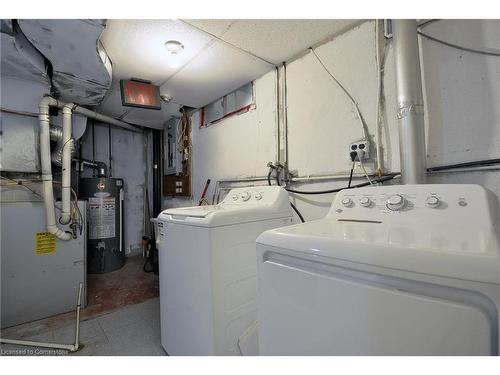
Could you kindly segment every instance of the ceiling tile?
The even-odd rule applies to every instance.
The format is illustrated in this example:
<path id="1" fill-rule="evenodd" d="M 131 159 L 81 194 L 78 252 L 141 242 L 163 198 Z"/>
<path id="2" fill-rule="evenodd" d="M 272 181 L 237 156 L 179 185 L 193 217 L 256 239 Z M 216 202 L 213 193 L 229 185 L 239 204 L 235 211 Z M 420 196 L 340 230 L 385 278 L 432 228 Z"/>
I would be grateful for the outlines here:
<path id="1" fill-rule="evenodd" d="M 272 66 L 222 42 L 216 41 L 205 50 L 195 59 L 182 70 L 161 86 L 161 93 L 171 95 L 175 102 L 197 108 L 203 106 L 272 70 Z"/>
<path id="2" fill-rule="evenodd" d="M 195 27 L 218 37 L 225 33 L 232 24 L 238 20 L 231 19 L 188 19 L 183 21 Z"/>
<path id="3" fill-rule="evenodd" d="M 159 84 L 163 82 L 182 66 L 193 58 L 211 41 L 212 37 L 178 20 L 109 20 L 101 38 L 103 44 L 113 64 L 113 74 L 114 78 L 122 79 L 137 78 L 147 79 Z M 178 40 L 184 45 L 184 50 L 177 56 L 170 55 L 164 45 L 167 40 Z"/>
<path id="4" fill-rule="evenodd" d="M 325 20 L 321 19 L 293 20 L 280 19 L 276 20 L 268 19 L 260 19 L 256 20 L 238 20 L 220 37 L 227 42 L 252 53 L 276 64 L 287 61 L 296 55 L 310 47 L 332 36 L 342 33 L 360 23 L 360 20 Z"/>
<path id="5" fill-rule="evenodd" d="M 162 129 L 165 122 L 169 119 L 174 116 L 181 116 L 179 111 L 180 105 L 173 103 L 162 103 L 162 110 L 151 110 L 147 109 L 133 108 L 123 119 L 124 121 L 136 124 L 140 124 L 147 127 L 159 129 Z"/>

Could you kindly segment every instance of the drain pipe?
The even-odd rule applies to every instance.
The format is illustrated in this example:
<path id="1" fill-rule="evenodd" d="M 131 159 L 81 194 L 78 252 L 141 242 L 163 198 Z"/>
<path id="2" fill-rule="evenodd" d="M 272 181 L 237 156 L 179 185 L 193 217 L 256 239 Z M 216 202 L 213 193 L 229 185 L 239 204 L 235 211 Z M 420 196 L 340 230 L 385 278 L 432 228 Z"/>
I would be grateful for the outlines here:
<path id="1" fill-rule="evenodd" d="M 426 153 L 425 144 L 424 111 L 422 92 L 421 74 L 416 20 L 401 19 L 403 20 L 392 20 L 397 90 L 397 95 L 400 150 L 401 166 L 401 184 L 418 184 L 425 183 L 426 171 Z"/>
<path id="2" fill-rule="evenodd" d="M 40 149 L 43 189 L 43 194 L 46 212 L 46 219 L 47 231 L 53 234 L 59 239 L 67 241 L 71 239 L 72 235 L 62 230 L 56 225 L 55 216 L 53 185 L 51 161 L 50 139 L 49 108 L 51 106 L 57 106 L 57 100 L 48 96 L 42 98 L 39 104 L 40 138 Z M 68 206 L 71 204 L 68 201 Z"/>

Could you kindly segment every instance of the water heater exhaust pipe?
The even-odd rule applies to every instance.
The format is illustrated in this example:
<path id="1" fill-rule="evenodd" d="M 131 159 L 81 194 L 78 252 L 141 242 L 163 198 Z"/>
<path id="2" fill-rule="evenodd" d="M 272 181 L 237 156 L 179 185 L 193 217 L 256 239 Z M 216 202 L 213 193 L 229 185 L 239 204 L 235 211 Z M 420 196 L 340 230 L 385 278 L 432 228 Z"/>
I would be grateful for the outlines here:
<path id="1" fill-rule="evenodd" d="M 421 73 L 416 20 L 403 20 L 392 20 L 396 72 L 398 115 L 401 165 L 401 184 L 420 184 L 425 183 L 426 173 L 426 159 L 423 98 L 422 93 Z"/>

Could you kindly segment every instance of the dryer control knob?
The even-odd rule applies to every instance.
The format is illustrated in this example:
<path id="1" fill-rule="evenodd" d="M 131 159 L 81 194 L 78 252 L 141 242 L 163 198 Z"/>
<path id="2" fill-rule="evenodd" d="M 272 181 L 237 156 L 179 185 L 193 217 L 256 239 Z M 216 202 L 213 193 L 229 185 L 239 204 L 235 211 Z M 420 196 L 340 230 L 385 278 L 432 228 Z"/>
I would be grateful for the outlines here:
<path id="1" fill-rule="evenodd" d="M 396 194 L 389 197 L 386 202 L 386 206 L 389 210 L 396 211 L 397 211 L 401 209 L 405 206 L 406 201 L 404 197 L 398 194 Z"/>
<path id="2" fill-rule="evenodd" d="M 243 201 L 247 201 L 249 200 L 251 196 L 249 192 L 242 192 L 240 196 Z"/>
<path id="3" fill-rule="evenodd" d="M 353 205 L 353 201 L 349 198 L 343 198 L 341 202 L 344 207 L 351 207 Z"/>
<path id="4" fill-rule="evenodd" d="M 428 196 L 425 202 L 426 206 L 430 207 L 431 208 L 435 208 L 439 207 L 441 202 L 440 202 L 439 198 L 438 198 L 434 196 Z"/>
<path id="5" fill-rule="evenodd" d="M 360 198 L 359 202 L 361 206 L 365 207 L 369 207 L 370 206 L 372 202 L 370 198 L 366 197 L 361 197 L 363 198 Z"/>
<path id="6" fill-rule="evenodd" d="M 261 200 L 262 198 L 262 194 L 260 193 L 255 193 L 254 198 L 257 200 Z"/>
<path id="7" fill-rule="evenodd" d="M 232 197 L 233 201 L 237 201 L 238 199 L 238 195 L 233 195 Z"/>

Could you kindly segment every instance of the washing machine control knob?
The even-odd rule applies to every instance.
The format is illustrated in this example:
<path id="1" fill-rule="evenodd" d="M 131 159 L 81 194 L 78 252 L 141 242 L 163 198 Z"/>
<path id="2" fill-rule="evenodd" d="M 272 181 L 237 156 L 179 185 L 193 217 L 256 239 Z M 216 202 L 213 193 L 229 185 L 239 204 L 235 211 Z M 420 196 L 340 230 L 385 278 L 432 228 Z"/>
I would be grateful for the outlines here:
<path id="1" fill-rule="evenodd" d="M 439 207 L 441 202 L 440 201 L 436 196 L 428 196 L 425 202 L 426 206 L 430 207 L 431 208 L 435 208 Z"/>
<path id="2" fill-rule="evenodd" d="M 401 195 L 397 194 L 393 195 L 392 195 L 387 199 L 386 204 L 386 206 L 389 210 L 396 211 L 400 210 L 404 207 L 406 202 L 405 198 Z"/>
<path id="3" fill-rule="evenodd" d="M 249 192 L 246 191 L 242 193 L 241 194 L 240 196 L 243 201 L 247 201 L 249 200 L 251 196 Z"/>
<path id="4" fill-rule="evenodd" d="M 232 197 L 233 201 L 237 201 L 238 199 L 238 195 L 233 195 Z"/>
<path id="5" fill-rule="evenodd" d="M 362 207 L 368 207 L 370 206 L 372 202 L 370 198 L 366 197 L 361 197 L 363 198 L 360 198 L 359 202 Z"/>
<path id="6" fill-rule="evenodd" d="M 262 194 L 260 193 L 256 193 L 255 192 L 254 197 L 256 200 L 261 200 L 262 198 Z"/>
<path id="7" fill-rule="evenodd" d="M 343 198 L 341 202 L 344 207 L 351 207 L 353 205 L 353 201 L 349 198 Z"/>

